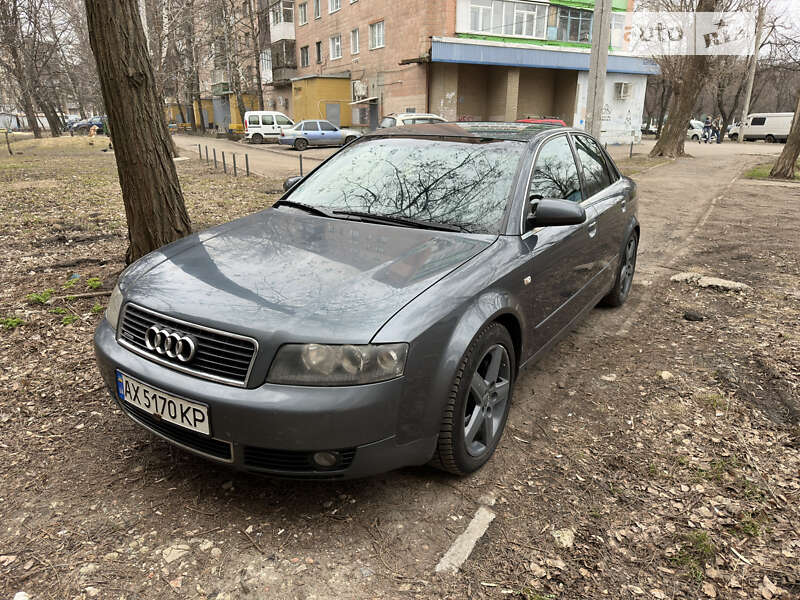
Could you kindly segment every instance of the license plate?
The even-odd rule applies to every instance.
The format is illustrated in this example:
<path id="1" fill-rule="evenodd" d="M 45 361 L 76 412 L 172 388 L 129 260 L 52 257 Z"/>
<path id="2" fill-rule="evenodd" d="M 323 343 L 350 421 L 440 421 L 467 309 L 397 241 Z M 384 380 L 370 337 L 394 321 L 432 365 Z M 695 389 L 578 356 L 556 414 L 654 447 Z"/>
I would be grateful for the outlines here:
<path id="1" fill-rule="evenodd" d="M 121 400 L 150 414 L 157 419 L 169 422 L 184 428 L 206 435 L 210 435 L 208 407 L 202 404 L 174 396 L 130 377 L 120 371 L 117 371 L 117 393 Z"/>

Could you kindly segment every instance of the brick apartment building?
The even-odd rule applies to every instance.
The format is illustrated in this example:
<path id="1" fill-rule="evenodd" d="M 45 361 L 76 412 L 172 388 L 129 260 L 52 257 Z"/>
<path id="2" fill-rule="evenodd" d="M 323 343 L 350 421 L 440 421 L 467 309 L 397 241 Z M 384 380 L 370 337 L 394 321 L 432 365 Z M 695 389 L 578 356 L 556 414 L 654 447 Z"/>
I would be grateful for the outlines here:
<path id="1" fill-rule="evenodd" d="M 557 116 L 571 125 L 582 126 L 585 118 L 590 46 L 594 0 L 404 0 L 294 0 L 294 23 L 297 75 L 291 81 L 290 111 L 295 119 L 326 118 L 342 125 L 374 126 L 374 116 L 396 112 L 435 112 L 450 120 L 510 120 L 530 116 Z M 658 72 L 651 62 L 621 53 L 625 11 L 631 9 L 633 0 L 613 0 L 612 49 L 609 57 L 603 135 L 606 142 L 626 142 L 637 134 L 642 115 L 647 76 Z"/>

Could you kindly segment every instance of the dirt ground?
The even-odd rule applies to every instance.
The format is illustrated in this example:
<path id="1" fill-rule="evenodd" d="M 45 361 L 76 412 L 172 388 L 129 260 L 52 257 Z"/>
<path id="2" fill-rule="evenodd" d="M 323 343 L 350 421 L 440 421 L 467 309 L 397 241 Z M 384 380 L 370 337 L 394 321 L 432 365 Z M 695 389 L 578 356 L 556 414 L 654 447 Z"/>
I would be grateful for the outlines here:
<path id="1" fill-rule="evenodd" d="M 798 184 L 769 185 L 736 180 L 743 169 L 763 161 L 767 145 L 735 147 L 653 166 L 640 159 L 630 166 L 639 185 L 642 240 L 636 284 L 629 302 L 621 309 L 597 309 L 539 363 L 520 374 L 505 436 L 493 460 L 476 475 L 459 480 L 428 468 L 411 468 L 360 481 L 330 483 L 282 481 L 233 472 L 173 448 L 130 422 L 108 398 L 94 365 L 91 338 L 108 296 L 77 297 L 109 290 L 123 266 L 126 227 L 113 156 L 81 139 L 18 142 L 16 157 L 0 157 L 0 600 L 24 591 L 33 599 L 207 599 L 517 598 L 528 600 L 588 598 L 800 598 L 800 232 Z M 226 176 L 188 159 L 177 163 L 190 214 L 197 230 L 258 209 L 279 197 L 280 181 Z M 497 515 L 458 575 L 435 574 L 434 567 L 482 504 Z M 689 271 L 744 283 L 750 288 L 739 293 L 670 280 L 673 275 Z"/>

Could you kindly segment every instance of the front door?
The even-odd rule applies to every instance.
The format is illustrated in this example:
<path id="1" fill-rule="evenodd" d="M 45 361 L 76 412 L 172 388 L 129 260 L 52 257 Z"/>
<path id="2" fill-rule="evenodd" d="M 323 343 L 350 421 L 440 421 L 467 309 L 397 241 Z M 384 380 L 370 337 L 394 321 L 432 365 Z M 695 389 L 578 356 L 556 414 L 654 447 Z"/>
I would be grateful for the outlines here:
<path id="1" fill-rule="evenodd" d="M 321 143 L 327 145 L 341 145 L 344 140 L 340 130 L 337 129 L 332 123 L 325 121 L 320 121 L 321 139 Z"/>
<path id="2" fill-rule="evenodd" d="M 529 254 L 528 268 L 532 289 L 528 295 L 527 317 L 529 339 L 534 352 L 553 338 L 576 317 L 584 306 L 584 292 L 593 275 L 591 264 L 594 260 L 594 242 L 596 235 L 595 210 L 588 206 L 586 220 L 580 225 L 541 227 L 523 235 L 523 251 Z M 544 142 L 537 156 L 529 187 L 532 210 L 538 199 L 561 199 L 582 203 L 584 198 L 580 177 L 570 141 L 565 133 Z"/>

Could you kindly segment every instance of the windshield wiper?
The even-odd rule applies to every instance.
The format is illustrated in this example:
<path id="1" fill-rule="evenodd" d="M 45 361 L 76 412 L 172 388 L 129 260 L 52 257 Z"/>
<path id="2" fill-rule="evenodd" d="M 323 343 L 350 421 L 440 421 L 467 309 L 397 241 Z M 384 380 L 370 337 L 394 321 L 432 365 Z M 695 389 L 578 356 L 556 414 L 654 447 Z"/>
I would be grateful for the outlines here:
<path id="1" fill-rule="evenodd" d="M 352 211 L 334 210 L 333 215 L 344 215 L 358 217 L 366 221 L 371 221 L 379 223 L 398 225 L 406 227 L 445 231 L 459 232 L 468 231 L 465 227 L 457 225 L 453 225 L 442 223 L 437 223 L 405 217 L 382 215 L 358 211 Z"/>
<path id="2" fill-rule="evenodd" d="M 279 200 L 273 204 L 273 208 L 276 208 L 280 206 L 285 206 L 298 209 L 317 216 L 332 218 L 337 218 L 335 215 L 327 211 L 311 205 L 290 200 Z"/>

